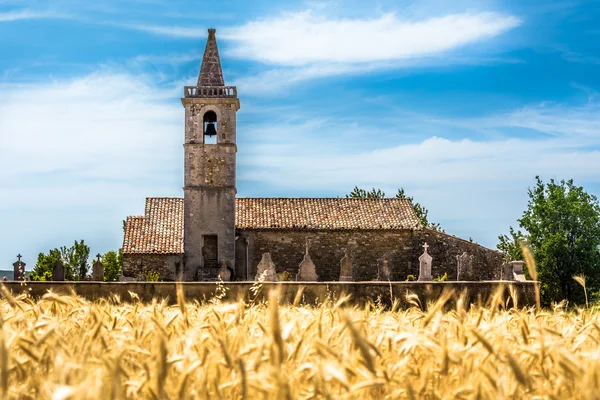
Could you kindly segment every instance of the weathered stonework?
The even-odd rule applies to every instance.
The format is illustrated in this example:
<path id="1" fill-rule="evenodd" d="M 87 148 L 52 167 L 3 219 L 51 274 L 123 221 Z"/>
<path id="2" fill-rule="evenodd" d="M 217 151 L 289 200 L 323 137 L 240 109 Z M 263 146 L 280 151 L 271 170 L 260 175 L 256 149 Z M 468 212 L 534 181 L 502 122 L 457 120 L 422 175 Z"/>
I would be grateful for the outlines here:
<path id="1" fill-rule="evenodd" d="M 385 231 L 373 230 L 352 231 L 344 230 L 275 230 L 245 230 L 239 232 L 248 242 L 248 255 L 252 269 L 251 278 L 256 274 L 255 266 L 259 263 L 263 252 L 270 252 L 278 273 L 286 271 L 295 277 L 298 272 L 298 267 L 303 260 L 307 239 L 311 244 L 311 258 L 315 265 L 319 281 L 337 281 L 340 275 L 340 260 L 344 255 L 344 248 L 352 255 L 353 281 L 372 281 L 377 279 L 378 267 L 378 261 L 385 253 L 389 253 L 389 262 L 391 273 L 391 280 L 404 280 L 411 271 L 412 244 L 412 234 L 410 230 Z M 236 261 L 243 264 L 245 260 L 241 259 Z"/>
<path id="2" fill-rule="evenodd" d="M 434 278 L 443 276 L 446 272 L 449 280 L 457 280 L 457 270 L 456 257 L 461 255 L 466 252 L 473 257 L 468 269 L 461 272 L 461 280 L 469 281 L 492 280 L 500 279 L 501 267 L 503 260 L 503 256 L 501 252 L 486 248 L 476 243 L 470 242 L 448 234 L 430 229 L 422 229 L 414 231 L 412 242 L 414 264 L 417 268 L 411 273 L 418 274 L 418 258 L 421 255 L 425 241 L 429 245 L 428 252 L 433 258 L 432 275 Z"/>
<path id="3" fill-rule="evenodd" d="M 185 96 L 182 100 L 185 111 L 184 178 L 184 259 L 186 280 L 216 280 L 221 267 L 230 266 L 235 272 L 235 207 L 236 185 L 236 113 L 240 107 L 235 88 L 231 87 L 224 87 L 224 83 L 214 29 L 210 29 L 198 81 L 197 87 L 186 87 Z M 215 115 L 216 121 L 216 143 L 207 143 L 204 132 L 205 122 L 209 115 Z"/>
<path id="4" fill-rule="evenodd" d="M 123 254 L 123 270 L 122 272 L 124 277 L 135 278 L 141 275 L 146 275 L 150 272 L 157 272 L 159 275 L 159 280 L 166 281 L 177 281 L 182 271 L 182 255 L 143 254 Z"/>

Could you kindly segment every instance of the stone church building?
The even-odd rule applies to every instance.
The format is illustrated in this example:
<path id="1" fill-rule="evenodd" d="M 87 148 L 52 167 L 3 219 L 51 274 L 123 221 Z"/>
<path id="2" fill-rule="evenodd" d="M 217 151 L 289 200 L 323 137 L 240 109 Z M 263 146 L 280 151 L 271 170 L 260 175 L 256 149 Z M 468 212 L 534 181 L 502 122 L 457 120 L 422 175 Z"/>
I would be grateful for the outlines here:
<path id="1" fill-rule="evenodd" d="M 182 101 L 185 111 L 184 159 L 184 179 L 183 198 L 146 198 L 144 215 L 127 217 L 123 245 L 124 277 L 135 277 L 158 271 L 161 280 L 216 280 L 220 268 L 227 267 L 235 280 L 253 280 L 263 253 L 269 252 L 278 272 L 288 271 L 295 277 L 307 247 L 315 266 L 319 281 L 337 281 L 340 276 L 340 261 L 346 253 L 352 263 L 352 274 L 355 281 L 378 279 L 383 264 L 389 272 L 387 279 L 404 280 L 410 275 L 418 277 L 420 256 L 426 242 L 433 260 L 432 272 L 434 277 L 447 273 L 450 279 L 457 279 L 457 256 L 468 253 L 471 260 L 461 273 L 461 280 L 486 280 L 499 278 L 502 254 L 467 241 L 422 226 L 408 200 L 400 199 L 298 198 L 240 198 L 236 196 L 236 114 L 240 107 L 236 87 L 225 86 L 214 30 L 209 28 L 207 42 L 196 86 L 185 86 Z"/>

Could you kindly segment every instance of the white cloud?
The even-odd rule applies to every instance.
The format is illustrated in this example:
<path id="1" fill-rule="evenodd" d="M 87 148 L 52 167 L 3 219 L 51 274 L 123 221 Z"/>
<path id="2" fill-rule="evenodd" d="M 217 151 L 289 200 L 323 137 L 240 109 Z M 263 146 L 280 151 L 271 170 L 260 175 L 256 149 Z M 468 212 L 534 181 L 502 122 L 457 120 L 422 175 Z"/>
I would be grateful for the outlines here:
<path id="1" fill-rule="evenodd" d="M 361 63 L 408 59 L 447 52 L 477 41 L 496 36 L 520 25 L 521 21 L 513 16 L 489 12 L 454 14 L 416 21 L 402 20 L 393 14 L 385 14 L 378 18 L 366 19 L 330 19 L 316 15 L 309 11 L 246 23 L 242 27 L 226 29 L 222 37 L 235 41 L 235 46 L 231 53 L 239 57 L 278 65 L 295 66 L 317 63 Z"/>
<path id="2" fill-rule="evenodd" d="M 0 22 L 11 22 L 21 20 L 35 19 L 56 18 L 63 18 L 66 16 L 53 12 L 39 11 L 35 11 L 27 9 L 11 11 L 4 12 L 0 12 Z"/>

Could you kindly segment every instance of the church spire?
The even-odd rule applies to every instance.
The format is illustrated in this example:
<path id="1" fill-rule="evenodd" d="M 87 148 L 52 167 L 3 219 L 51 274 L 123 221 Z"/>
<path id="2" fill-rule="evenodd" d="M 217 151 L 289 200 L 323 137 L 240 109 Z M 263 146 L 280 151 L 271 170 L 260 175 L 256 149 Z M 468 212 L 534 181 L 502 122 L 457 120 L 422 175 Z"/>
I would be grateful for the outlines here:
<path id="1" fill-rule="evenodd" d="M 216 30 L 214 29 L 208 29 L 208 37 L 202 63 L 197 85 L 200 86 L 224 86 L 224 82 L 217 45 L 215 34 Z"/>

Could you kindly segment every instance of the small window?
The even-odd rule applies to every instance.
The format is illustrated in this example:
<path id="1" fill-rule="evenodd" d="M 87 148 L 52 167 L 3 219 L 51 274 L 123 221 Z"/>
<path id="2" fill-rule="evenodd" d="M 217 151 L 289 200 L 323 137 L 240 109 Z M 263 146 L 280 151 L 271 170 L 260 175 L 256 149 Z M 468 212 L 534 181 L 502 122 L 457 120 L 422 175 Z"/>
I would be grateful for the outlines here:
<path id="1" fill-rule="evenodd" d="M 204 114 L 203 120 L 203 124 L 204 144 L 217 144 L 217 130 L 218 126 L 217 121 L 217 114 L 213 111 L 209 111 Z"/>

